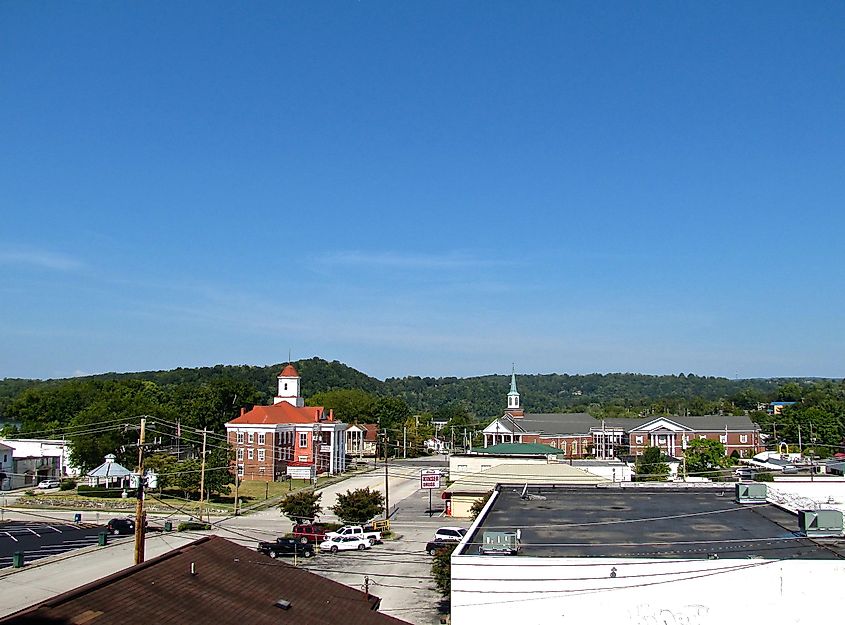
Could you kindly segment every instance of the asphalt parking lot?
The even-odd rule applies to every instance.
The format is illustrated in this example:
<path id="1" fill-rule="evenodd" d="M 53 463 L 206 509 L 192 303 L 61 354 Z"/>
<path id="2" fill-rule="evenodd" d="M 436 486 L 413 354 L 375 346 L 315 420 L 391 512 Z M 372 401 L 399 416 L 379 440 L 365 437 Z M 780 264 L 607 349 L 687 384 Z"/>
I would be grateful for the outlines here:
<path id="1" fill-rule="evenodd" d="M 333 555 L 324 553 L 306 561 L 300 561 L 300 565 L 320 575 L 363 591 L 368 583 L 369 592 L 381 598 L 380 611 L 417 625 L 439 625 L 441 613 L 438 607 L 445 607 L 431 577 L 432 557 L 425 552 L 426 543 L 432 539 L 436 528 L 444 526 L 469 526 L 468 522 L 461 522 L 439 516 L 428 517 L 428 492 L 418 491 L 402 501 L 390 526 L 397 537 L 362 552 L 341 552 Z"/>
<path id="2" fill-rule="evenodd" d="M 33 522 L 8 521 L 0 523 L 0 568 L 11 567 L 14 552 L 24 552 L 24 563 L 88 546 L 97 544 L 99 534 L 106 528 L 92 524 L 76 524 L 57 522 Z"/>

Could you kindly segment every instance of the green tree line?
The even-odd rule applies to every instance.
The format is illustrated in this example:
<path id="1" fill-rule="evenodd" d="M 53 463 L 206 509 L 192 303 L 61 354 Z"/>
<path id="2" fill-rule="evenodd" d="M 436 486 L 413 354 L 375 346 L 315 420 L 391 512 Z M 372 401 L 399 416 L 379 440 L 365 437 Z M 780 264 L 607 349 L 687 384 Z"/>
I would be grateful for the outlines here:
<path id="1" fill-rule="evenodd" d="M 789 442 L 797 442 L 799 433 L 805 446 L 814 446 L 820 454 L 841 444 L 845 430 L 845 385 L 844 381 L 779 379 L 759 380 L 733 380 L 682 373 L 678 375 L 606 374 L 576 375 L 557 374 L 517 376 L 523 404 L 528 413 L 587 411 L 597 417 L 702 414 L 750 414 L 768 434 Z M 122 374 L 108 374 L 63 380 L 0 380 L 0 419 L 6 429 L 39 436 L 54 435 L 65 428 L 78 428 L 122 420 L 135 424 L 142 413 L 171 422 L 180 421 L 185 429 L 207 429 L 220 433 L 224 424 L 252 405 L 269 403 L 276 390 L 276 377 L 283 364 L 265 366 L 220 366 Z M 412 455 L 421 451 L 423 441 L 433 433 L 433 419 L 449 423 L 442 433 L 461 443 L 465 432 L 476 431 L 503 411 L 509 380 L 507 375 L 460 378 L 403 377 L 381 381 L 338 362 L 313 358 L 294 362 L 302 377 L 303 393 L 310 405 L 321 405 L 334 410 L 337 418 L 349 423 L 377 423 L 388 435 L 391 454 L 402 449 Z M 128 457 L 137 432 L 111 430 L 91 441 L 79 440 L 77 453 L 85 469 L 100 463 L 106 443 Z M 772 400 L 795 401 L 782 415 L 772 416 L 756 409 Z"/>

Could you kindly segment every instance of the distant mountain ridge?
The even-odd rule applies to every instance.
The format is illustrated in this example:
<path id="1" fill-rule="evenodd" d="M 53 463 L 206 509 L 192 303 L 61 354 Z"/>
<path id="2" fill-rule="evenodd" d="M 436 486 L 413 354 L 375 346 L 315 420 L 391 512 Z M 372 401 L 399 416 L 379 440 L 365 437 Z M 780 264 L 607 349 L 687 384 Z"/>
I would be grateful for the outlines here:
<path id="1" fill-rule="evenodd" d="M 711 411 L 713 402 L 725 401 L 740 402 L 742 409 L 753 409 L 758 401 L 769 401 L 782 383 L 799 378 L 786 378 L 731 380 L 726 378 L 697 376 L 688 374 L 658 376 L 628 373 L 578 375 L 560 374 L 516 374 L 525 411 L 541 413 L 577 411 L 608 412 L 608 416 L 634 413 L 647 409 L 679 414 L 683 412 Z M 308 397 L 321 392 L 339 389 L 360 389 L 372 394 L 400 397 L 415 411 L 434 411 L 448 404 L 460 402 L 481 419 L 499 414 L 504 410 L 510 375 L 488 375 L 463 378 L 410 376 L 380 380 L 338 361 L 328 361 L 315 357 L 294 362 L 302 378 L 303 395 Z M 71 380 L 145 380 L 164 386 L 180 384 L 200 384 L 222 378 L 247 382 L 255 387 L 264 403 L 269 402 L 275 393 L 275 379 L 284 362 L 266 366 L 228 365 L 126 373 L 107 373 L 70 379 L 44 380 L 0 379 L 0 418 L 11 401 L 27 388 L 59 386 Z"/>

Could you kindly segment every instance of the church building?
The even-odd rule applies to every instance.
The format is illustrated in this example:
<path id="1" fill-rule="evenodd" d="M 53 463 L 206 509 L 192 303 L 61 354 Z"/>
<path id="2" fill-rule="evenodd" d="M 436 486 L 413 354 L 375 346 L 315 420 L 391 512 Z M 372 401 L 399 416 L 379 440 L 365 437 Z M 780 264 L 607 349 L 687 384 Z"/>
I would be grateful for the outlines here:
<path id="1" fill-rule="evenodd" d="M 539 443 L 558 448 L 568 458 L 594 457 L 601 459 L 640 455 L 649 447 L 659 447 L 668 457 L 681 458 L 688 443 L 695 439 L 719 440 L 725 447 L 726 456 L 735 453 L 740 457 L 750 458 L 765 449 L 758 426 L 747 416 L 715 415 L 693 416 L 652 416 L 644 418 L 612 418 L 599 420 L 587 413 L 524 413 L 514 373 L 512 372 L 510 387 L 507 397 L 507 408 L 502 416 L 493 420 L 483 431 L 485 447 L 503 443 Z"/>

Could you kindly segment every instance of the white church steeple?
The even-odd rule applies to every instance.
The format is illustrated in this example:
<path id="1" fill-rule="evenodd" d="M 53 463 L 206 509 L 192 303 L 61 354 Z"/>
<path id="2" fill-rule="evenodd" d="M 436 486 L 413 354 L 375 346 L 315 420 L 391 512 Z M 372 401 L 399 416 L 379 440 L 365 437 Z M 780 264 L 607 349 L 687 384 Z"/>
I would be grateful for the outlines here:
<path id="1" fill-rule="evenodd" d="M 517 389 L 515 374 L 515 367 L 512 366 L 512 372 L 510 390 L 507 396 L 507 412 L 515 417 L 519 417 L 523 416 L 523 412 L 520 401 L 520 395 Z"/>

